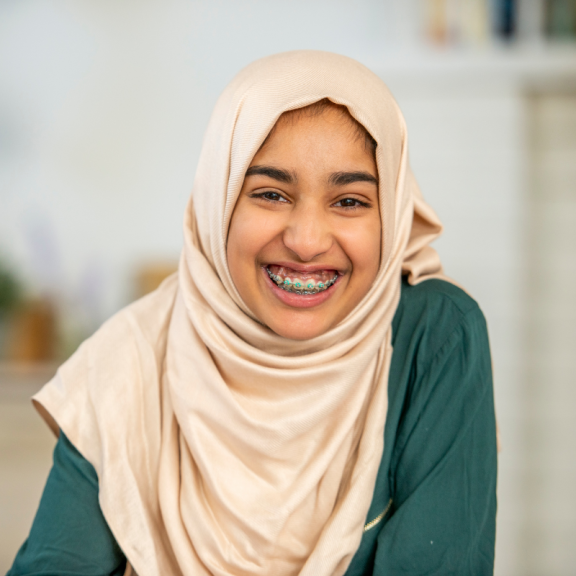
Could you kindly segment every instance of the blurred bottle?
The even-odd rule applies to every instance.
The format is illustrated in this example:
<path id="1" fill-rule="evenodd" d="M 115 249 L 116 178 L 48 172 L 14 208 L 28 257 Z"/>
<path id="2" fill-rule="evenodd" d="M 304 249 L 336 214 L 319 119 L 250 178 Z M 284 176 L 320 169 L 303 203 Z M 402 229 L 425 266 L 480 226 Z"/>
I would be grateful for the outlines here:
<path id="1" fill-rule="evenodd" d="M 494 4 L 494 28 L 497 38 L 506 41 L 512 40 L 516 37 L 517 29 L 517 23 L 518 13 L 516 0 L 497 0 Z"/>
<path id="2" fill-rule="evenodd" d="M 559 40 L 576 40 L 576 0 L 545 0 L 545 20 L 546 34 L 550 39 Z"/>
<path id="3" fill-rule="evenodd" d="M 425 8 L 425 32 L 428 39 L 433 43 L 437 45 L 445 45 L 448 40 L 448 34 L 447 11 L 446 0 L 426 0 L 424 4 Z"/>
<path id="4" fill-rule="evenodd" d="M 486 43 L 489 39 L 489 9 L 488 0 L 463 0 L 461 7 L 461 23 L 460 42 L 469 45 L 481 45 Z"/>
<path id="5" fill-rule="evenodd" d="M 460 46 L 481 45 L 487 42 L 489 27 L 489 11 L 488 0 L 424 0 L 424 12 L 425 34 L 428 40 L 439 46 Z"/>
<path id="6" fill-rule="evenodd" d="M 554 40 L 567 40 L 576 41 L 576 0 L 422 0 L 424 35 L 427 41 L 438 46 L 478 46 L 491 42 L 512 42 L 518 40 L 538 44 L 544 37 Z"/>

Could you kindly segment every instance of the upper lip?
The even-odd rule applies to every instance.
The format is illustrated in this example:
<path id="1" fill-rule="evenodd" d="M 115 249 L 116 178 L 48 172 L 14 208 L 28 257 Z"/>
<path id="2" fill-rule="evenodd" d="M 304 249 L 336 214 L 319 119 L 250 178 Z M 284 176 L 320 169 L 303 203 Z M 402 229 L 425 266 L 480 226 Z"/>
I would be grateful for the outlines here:
<path id="1" fill-rule="evenodd" d="M 271 266 L 277 266 L 291 269 L 297 272 L 310 274 L 315 272 L 333 270 L 340 273 L 340 270 L 334 266 L 326 264 L 302 264 L 291 262 L 277 261 L 273 261 L 275 262 L 270 262 L 265 265 L 266 267 Z"/>

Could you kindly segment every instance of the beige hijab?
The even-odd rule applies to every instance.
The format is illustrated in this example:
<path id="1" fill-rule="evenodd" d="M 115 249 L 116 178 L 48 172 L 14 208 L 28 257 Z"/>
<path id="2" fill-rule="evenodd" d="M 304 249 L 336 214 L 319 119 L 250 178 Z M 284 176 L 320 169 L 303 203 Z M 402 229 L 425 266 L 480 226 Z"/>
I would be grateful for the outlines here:
<path id="1" fill-rule="evenodd" d="M 344 574 L 360 542 L 383 449 L 392 319 L 399 300 L 402 272 L 413 282 L 442 274 L 438 256 L 428 245 L 442 230 L 434 212 L 424 203 L 408 166 L 406 126 L 395 101 L 380 79 L 359 63 L 343 56 L 313 51 L 297 51 L 258 60 L 240 72 L 219 98 L 208 128 L 184 225 L 184 246 L 178 274 L 168 279 L 158 290 L 115 315 L 60 368 L 56 377 L 33 398 L 54 428 L 59 426 L 98 473 L 100 508 L 125 555 L 140 576 L 197 575 L 285 575 L 330 576 Z M 333 330 L 305 343 L 282 338 L 260 324 L 240 298 L 231 278 L 226 257 L 226 233 L 247 166 L 282 112 L 302 107 L 326 97 L 343 106 L 375 137 L 383 234 L 381 267 L 373 287 L 352 313 Z"/>

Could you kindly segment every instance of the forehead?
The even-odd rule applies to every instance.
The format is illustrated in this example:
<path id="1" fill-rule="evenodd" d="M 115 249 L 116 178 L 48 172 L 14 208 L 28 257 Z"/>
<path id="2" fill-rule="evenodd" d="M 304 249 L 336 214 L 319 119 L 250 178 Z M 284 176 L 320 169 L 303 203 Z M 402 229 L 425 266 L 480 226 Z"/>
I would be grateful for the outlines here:
<path id="1" fill-rule="evenodd" d="M 334 160 L 341 161 L 346 158 L 350 160 L 358 160 L 376 165 L 375 150 L 376 144 L 366 130 L 351 116 L 346 108 L 329 102 L 329 105 L 318 106 L 314 105 L 283 113 L 275 124 L 254 156 L 250 165 L 253 165 L 265 158 L 277 158 L 289 155 L 293 161 L 300 156 L 309 156 L 317 158 L 323 154 L 334 155 Z"/>
<path id="2" fill-rule="evenodd" d="M 342 131 L 348 132 L 351 139 L 356 140 L 364 140 L 366 146 L 374 152 L 376 147 L 376 142 L 364 126 L 353 117 L 345 106 L 334 103 L 326 98 L 307 106 L 284 112 L 272 128 L 262 146 L 270 139 L 278 127 L 297 124 L 306 121 L 313 124 L 318 117 L 322 117 L 323 121 L 339 125 Z"/>

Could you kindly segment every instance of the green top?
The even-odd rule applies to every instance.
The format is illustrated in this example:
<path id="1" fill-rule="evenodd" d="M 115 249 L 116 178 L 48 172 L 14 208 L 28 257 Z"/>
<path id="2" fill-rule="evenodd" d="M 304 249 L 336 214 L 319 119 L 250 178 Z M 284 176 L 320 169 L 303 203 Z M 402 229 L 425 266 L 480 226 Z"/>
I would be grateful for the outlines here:
<path id="1" fill-rule="evenodd" d="M 385 447 L 361 544 L 347 572 L 347 576 L 374 575 L 435 575 L 481 576 L 493 574 L 496 504 L 496 439 L 490 354 L 485 320 L 476 303 L 459 288 L 440 280 L 430 280 L 414 287 L 403 281 L 401 299 L 393 321 L 393 350 L 388 387 L 389 404 L 385 432 Z M 123 574 L 126 561 L 101 512 L 98 501 L 98 480 L 94 469 L 61 433 L 54 452 L 54 462 L 29 537 L 20 550 L 7 576 L 33 576 L 77 575 L 103 576 Z"/>

